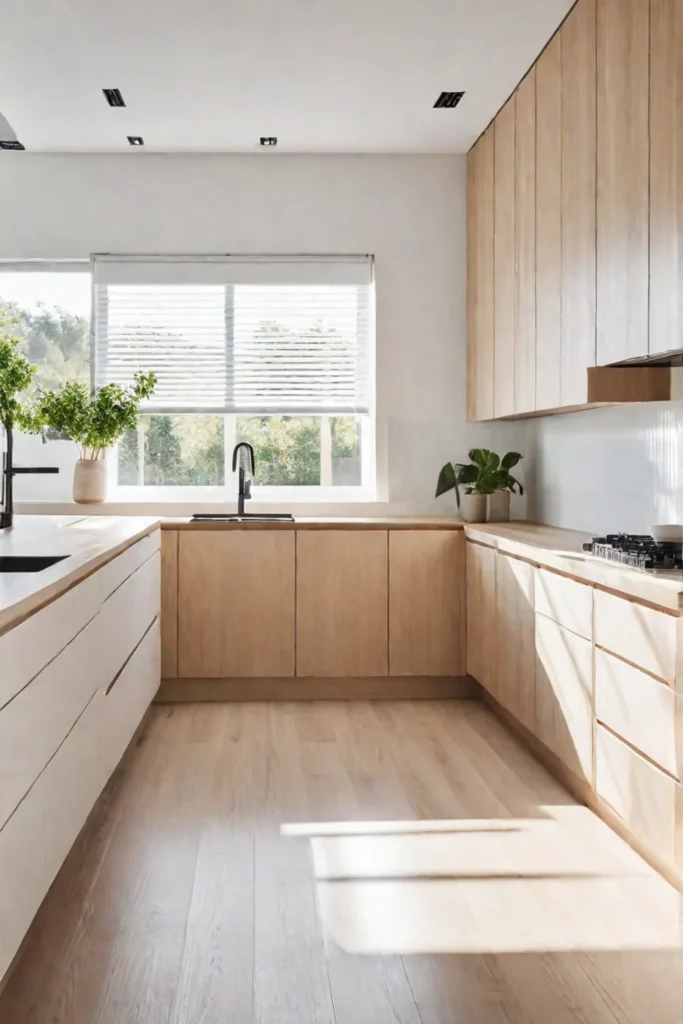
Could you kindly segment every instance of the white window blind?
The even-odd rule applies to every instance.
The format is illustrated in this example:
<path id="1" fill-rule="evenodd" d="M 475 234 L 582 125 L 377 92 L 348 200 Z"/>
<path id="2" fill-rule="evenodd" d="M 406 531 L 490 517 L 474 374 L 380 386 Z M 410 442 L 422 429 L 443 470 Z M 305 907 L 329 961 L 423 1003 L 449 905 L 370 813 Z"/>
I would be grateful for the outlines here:
<path id="1" fill-rule="evenodd" d="M 154 371 L 159 379 L 155 395 L 144 407 L 147 412 L 259 413 L 270 414 L 362 414 L 370 411 L 372 388 L 372 262 L 370 257 L 266 257 L 207 259 L 159 259 L 95 257 L 93 263 L 95 297 L 93 352 L 94 382 L 98 387 L 110 382 L 130 384 L 136 371 Z"/>

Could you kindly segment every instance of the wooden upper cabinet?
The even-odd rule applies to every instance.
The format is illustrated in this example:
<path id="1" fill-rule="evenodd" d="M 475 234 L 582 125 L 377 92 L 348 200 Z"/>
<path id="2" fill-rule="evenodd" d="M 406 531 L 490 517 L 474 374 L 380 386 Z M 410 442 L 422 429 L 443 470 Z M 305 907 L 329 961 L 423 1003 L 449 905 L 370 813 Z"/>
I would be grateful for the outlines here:
<path id="1" fill-rule="evenodd" d="M 295 531 L 198 530 L 179 532 L 178 573 L 178 675 L 187 678 L 293 677 L 294 672 L 295 638 Z"/>
<path id="2" fill-rule="evenodd" d="M 515 265 L 515 167 L 516 95 L 513 95 L 496 117 L 494 124 L 495 149 L 494 168 L 494 339 L 494 412 L 496 418 L 515 414 L 515 300 L 516 296 Z"/>
<path id="3" fill-rule="evenodd" d="M 650 308 L 649 352 L 654 355 L 683 345 L 683 149 L 683 0 L 651 0 L 650 13 Z"/>
<path id="4" fill-rule="evenodd" d="M 391 676 L 461 676 L 465 674 L 465 539 L 463 531 L 431 530 L 396 530 L 389 533 L 389 669 Z"/>
<path id="5" fill-rule="evenodd" d="M 536 375 L 536 410 L 552 409 L 560 406 L 562 311 L 562 126 L 561 122 L 562 32 L 558 32 L 536 63 Z"/>
<path id="6" fill-rule="evenodd" d="M 562 406 L 583 405 L 587 400 L 587 368 L 596 365 L 596 0 L 579 0 L 561 30 L 561 123 L 562 137 L 561 196 L 562 278 L 561 399 Z"/>
<path id="7" fill-rule="evenodd" d="M 467 224 L 467 415 L 470 421 L 490 419 L 494 416 L 494 151 L 494 130 L 491 126 L 480 138 L 468 155 L 467 170 L 468 193 Z"/>
<path id="8" fill-rule="evenodd" d="M 534 412 L 536 406 L 536 71 L 533 67 L 517 89 L 515 104 L 515 318 L 514 345 L 514 413 Z"/>
<path id="9" fill-rule="evenodd" d="M 301 530 L 297 534 L 297 675 L 305 677 L 367 677 L 388 675 L 388 532 L 381 530 Z"/>
<path id="10" fill-rule="evenodd" d="M 649 87 L 649 0 L 597 0 L 598 139 L 597 236 L 597 363 L 602 365 L 648 354 L 649 316 Z"/>

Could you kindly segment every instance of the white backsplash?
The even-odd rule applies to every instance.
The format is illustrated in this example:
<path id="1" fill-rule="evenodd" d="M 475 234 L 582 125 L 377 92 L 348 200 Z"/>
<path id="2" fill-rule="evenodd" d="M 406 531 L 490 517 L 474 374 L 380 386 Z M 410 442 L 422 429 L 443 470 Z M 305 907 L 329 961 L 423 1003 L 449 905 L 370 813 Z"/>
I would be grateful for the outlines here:
<path id="1" fill-rule="evenodd" d="M 681 469 L 683 450 L 683 403 L 661 402 L 591 410 L 529 421 L 527 447 L 530 456 L 526 466 L 530 518 L 552 525 L 596 533 L 619 532 L 646 533 L 651 525 L 683 521 L 683 473 Z"/>

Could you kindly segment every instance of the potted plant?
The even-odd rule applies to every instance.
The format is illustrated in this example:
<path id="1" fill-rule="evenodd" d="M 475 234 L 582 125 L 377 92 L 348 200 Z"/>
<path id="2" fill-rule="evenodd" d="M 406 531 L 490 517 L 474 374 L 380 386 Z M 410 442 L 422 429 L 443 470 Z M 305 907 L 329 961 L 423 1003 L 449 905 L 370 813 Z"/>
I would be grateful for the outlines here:
<path id="1" fill-rule="evenodd" d="M 510 473 L 510 469 L 519 463 L 522 457 L 519 453 L 509 452 L 502 459 L 495 453 L 486 449 L 471 449 L 468 455 L 470 462 L 466 464 L 445 463 L 440 472 L 437 483 L 436 498 L 451 490 L 455 490 L 457 505 L 467 522 L 486 522 L 487 496 L 489 501 L 489 521 L 502 521 L 507 502 L 507 514 L 504 518 L 509 518 L 509 494 L 516 488 L 523 494 L 523 487 Z M 459 491 L 464 487 L 464 495 Z"/>
<path id="2" fill-rule="evenodd" d="M 518 452 L 508 452 L 500 461 L 499 467 L 495 473 L 496 483 L 496 488 L 488 497 L 488 514 L 487 518 L 489 522 L 507 522 L 510 518 L 510 496 L 516 489 L 521 496 L 524 492 L 522 484 L 509 472 L 521 461 L 522 457 Z"/>
<path id="3" fill-rule="evenodd" d="M 157 379 L 154 373 L 135 374 L 133 386 L 123 387 L 113 383 L 91 390 L 81 381 L 68 381 L 61 389 L 54 391 L 39 390 L 37 410 L 41 425 L 49 427 L 59 434 L 67 436 L 79 445 L 80 456 L 75 466 L 73 490 L 74 501 L 81 503 L 100 503 L 106 499 L 106 471 L 104 456 L 107 449 L 111 447 L 130 429 L 135 429 L 138 420 L 140 403 L 153 394 Z"/>

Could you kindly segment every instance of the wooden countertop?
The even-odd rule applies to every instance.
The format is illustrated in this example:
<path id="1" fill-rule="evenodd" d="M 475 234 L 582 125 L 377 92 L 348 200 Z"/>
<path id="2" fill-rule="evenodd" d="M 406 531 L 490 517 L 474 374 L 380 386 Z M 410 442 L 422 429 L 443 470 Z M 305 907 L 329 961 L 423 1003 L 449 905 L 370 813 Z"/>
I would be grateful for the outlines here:
<path id="1" fill-rule="evenodd" d="M 0 574 L 0 634 L 19 621 L 54 599 L 137 541 L 159 527 L 159 519 L 135 517 L 16 515 L 14 528 L 0 531 L 0 555 L 65 555 L 69 557 L 38 573 Z"/>
<path id="2" fill-rule="evenodd" d="M 162 529 L 173 530 L 187 529 L 196 530 L 252 530 L 256 529 L 277 530 L 308 530 L 331 529 L 350 530 L 354 529 L 367 530 L 395 530 L 408 529 L 458 530 L 464 527 L 464 521 L 457 516 L 417 516 L 415 517 L 388 517 L 366 518 L 338 517 L 302 517 L 289 522 L 266 521 L 238 522 L 191 522 L 189 517 L 162 519 Z"/>
<path id="3" fill-rule="evenodd" d="M 505 553 L 517 556 L 591 584 L 675 611 L 683 609 L 683 574 L 655 574 L 613 564 L 582 551 L 583 541 L 592 539 L 590 534 L 526 522 L 493 524 L 465 524 L 465 532 L 468 539 L 497 549 Z"/>

